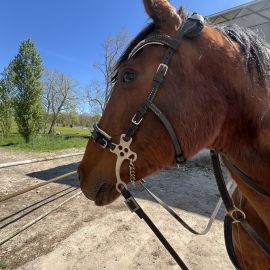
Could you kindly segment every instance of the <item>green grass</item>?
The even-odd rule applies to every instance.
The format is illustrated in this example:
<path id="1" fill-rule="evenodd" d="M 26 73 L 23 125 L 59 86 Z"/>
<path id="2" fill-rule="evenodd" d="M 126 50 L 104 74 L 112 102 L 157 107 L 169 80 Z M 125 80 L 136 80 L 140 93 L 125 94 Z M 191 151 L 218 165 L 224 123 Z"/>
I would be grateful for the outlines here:
<path id="1" fill-rule="evenodd" d="M 74 128 L 67 127 L 63 127 L 57 126 L 54 128 L 55 132 L 60 132 L 61 135 L 65 135 L 78 136 L 89 136 L 90 132 L 88 128 L 84 128 L 72 127 Z"/>
<path id="2" fill-rule="evenodd" d="M 88 140 L 88 136 L 90 135 L 89 131 L 85 132 L 82 128 L 79 132 L 77 132 L 79 129 L 73 132 L 69 130 L 74 128 L 61 128 L 61 135 L 48 135 L 44 134 L 42 135 L 38 135 L 34 140 L 29 143 L 25 143 L 24 139 L 18 134 L 13 134 L 6 138 L 0 138 L 0 149 L 7 149 L 31 151 L 52 151 L 71 148 L 85 148 Z"/>

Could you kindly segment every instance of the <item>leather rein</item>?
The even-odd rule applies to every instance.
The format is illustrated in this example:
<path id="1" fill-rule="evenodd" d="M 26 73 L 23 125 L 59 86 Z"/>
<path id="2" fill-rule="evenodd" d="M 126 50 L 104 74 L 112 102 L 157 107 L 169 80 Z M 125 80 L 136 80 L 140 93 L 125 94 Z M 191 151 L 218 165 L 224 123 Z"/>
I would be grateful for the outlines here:
<path id="1" fill-rule="evenodd" d="M 130 53 L 129 58 L 133 57 L 139 50 L 148 45 L 161 45 L 167 47 L 165 54 L 162 61 L 159 65 L 153 79 L 151 90 L 148 96 L 135 113 L 128 128 L 126 133 L 121 135 L 119 143 L 114 143 L 110 135 L 100 128 L 97 123 L 93 125 L 92 139 L 103 148 L 109 150 L 117 156 L 115 168 L 116 178 L 116 190 L 125 198 L 125 202 L 129 209 L 143 219 L 155 234 L 178 264 L 181 269 L 188 270 L 186 265 L 155 225 L 142 209 L 133 196 L 128 190 L 126 184 L 121 178 L 120 173 L 122 164 L 126 159 L 129 163 L 130 175 L 130 182 L 135 184 L 136 176 L 134 163 L 137 158 L 137 153 L 131 150 L 132 140 L 146 113 L 150 110 L 157 116 L 166 129 L 174 146 L 176 165 L 179 166 L 186 161 L 183 154 L 181 147 L 174 130 L 170 122 L 162 112 L 153 102 L 165 77 L 168 70 L 168 66 L 173 56 L 178 49 L 183 38 L 194 38 L 200 34 L 204 26 L 204 18 L 198 14 L 194 13 L 183 25 L 177 32 L 175 37 L 171 37 L 166 35 L 155 35 L 148 37 L 139 43 Z M 258 235 L 247 222 L 245 213 L 235 206 L 227 189 L 223 176 L 219 159 L 219 154 L 215 151 L 211 149 L 211 155 L 215 176 L 219 190 L 227 212 L 225 219 L 225 241 L 228 253 L 236 269 L 241 269 L 234 252 L 232 237 L 232 223 L 240 223 L 243 227 L 265 253 L 270 257 L 270 248 Z M 221 199 L 214 211 L 207 226 L 203 232 L 198 232 L 193 229 L 187 224 L 167 205 L 145 187 L 142 180 L 138 181 L 145 190 L 190 232 L 201 235 L 207 233 L 211 226 L 221 204 Z M 236 167 L 225 159 L 226 161 L 225 165 L 236 174 L 249 185 L 262 195 L 270 197 L 269 193 L 261 189 L 260 187 L 256 188 L 253 181 Z M 251 181 L 245 181 L 247 179 Z"/>

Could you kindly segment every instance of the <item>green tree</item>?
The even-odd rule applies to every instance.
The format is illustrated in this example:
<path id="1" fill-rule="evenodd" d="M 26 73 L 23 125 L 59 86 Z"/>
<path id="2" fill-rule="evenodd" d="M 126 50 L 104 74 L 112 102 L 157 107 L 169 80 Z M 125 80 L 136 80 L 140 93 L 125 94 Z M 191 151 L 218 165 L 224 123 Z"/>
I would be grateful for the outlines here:
<path id="1" fill-rule="evenodd" d="M 20 46 L 18 54 L 10 64 L 10 75 L 14 89 L 14 107 L 15 119 L 18 126 L 18 131 L 24 138 L 26 142 L 29 142 L 31 137 L 36 136 L 42 126 L 42 116 L 43 112 L 42 103 L 42 85 L 40 81 L 43 69 L 41 58 L 38 53 L 33 42 L 29 39 L 22 42 Z"/>
<path id="2" fill-rule="evenodd" d="M 74 110 L 73 110 L 69 113 L 69 117 L 70 125 L 73 126 L 78 126 L 80 122 L 79 119 L 78 113 Z"/>
<path id="3" fill-rule="evenodd" d="M 12 108 L 12 104 L 11 89 L 8 77 L 8 73 L 6 69 L 2 74 L 2 77 L 0 81 L 0 128 L 2 133 L 4 137 L 8 136 L 11 130 L 12 120 L 12 112 L 13 114 Z"/>

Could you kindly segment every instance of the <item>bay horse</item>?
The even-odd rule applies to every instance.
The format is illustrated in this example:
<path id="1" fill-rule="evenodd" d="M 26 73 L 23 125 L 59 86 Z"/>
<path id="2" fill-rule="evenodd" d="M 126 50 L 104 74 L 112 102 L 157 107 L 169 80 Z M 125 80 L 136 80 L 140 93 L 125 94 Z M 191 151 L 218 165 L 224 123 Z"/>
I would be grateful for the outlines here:
<path id="1" fill-rule="evenodd" d="M 213 149 L 218 152 L 248 176 L 259 187 L 269 193 L 270 185 L 270 48 L 250 30 L 237 27 L 219 27 L 207 24 L 201 30 L 200 34 L 192 39 L 183 37 L 169 64 L 169 70 L 160 64 L 166 48 L 157 42 L 148 43 L 147 46 L 137 46 L 145 39 L 157 36 L 175 36 L 187 20 L 182 8 L 178 11 L 166 0 L 143 0 L 146 13 L 154 20 L 131 43 L 121 57 L 116 67 L 117 73 L 111 96 L 101 119 L 95 130 L 101 134 L 104 144 L 100 147 L 95 136 L 90 138 L 82 161 L 78 170 L 82 190 L 86 197 L 94 201 L 99 206 L 109 204 L 119 196 L 119 182 L 124 185 L 131 180 L 136 181 L 167 167 L 175 165 L 175 139 L 171 138 L 157 116 L 160 108 L 169 121 L 181 145 L 182 159 L 188 160 L 202 149 Z M 243 210 L 249 223 L 266 243 L 270 245 L 270 199 L 257 192 L 243 181 L 235 172 L 228 168 L 238 187 L 233 195 L 234 205 Z M 233 225 L 233 245 L 241 269 L 270 269 L 270 259 L 248 235 L 239 223 Z M 152 86 L 157 70 L 163 72 L 166 79 L 160 84 L 160 88 L 154 97 L 155 107 L 149 112 L 143 114 L 143 118 L 136 120 L 133 115 L 144 102 Z M 131 141 L 122 136 L 130 125 L 131 120 L 137 131 L 130 146 Z M 123 151 L 113 150 L 117 157 L 104 149 L 112 147 L 111 141 L 118 142 Z M 121 155 L 126 155 L 124 150 L 130 155 L 127 159 L 121 159 Z M 118 165 L 118 175 L 115 170 Z"/>

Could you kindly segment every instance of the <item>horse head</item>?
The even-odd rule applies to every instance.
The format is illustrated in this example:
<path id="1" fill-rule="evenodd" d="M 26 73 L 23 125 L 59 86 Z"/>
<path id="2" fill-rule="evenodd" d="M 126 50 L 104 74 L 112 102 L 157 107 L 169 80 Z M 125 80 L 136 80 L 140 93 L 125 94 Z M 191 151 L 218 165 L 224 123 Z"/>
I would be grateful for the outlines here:
<path id="1" fill-rule="evenodd" d="M 98 205 L 104 205 L 113 201 L 119 194 L 115 185 L 120 178 L 123 184 L 130 181 L 131 175 L 138 180 L 163 168 L 172 166 L 176 164 L 175 148 L 171 137 L 157 115 L 161 110 L 173 128 L 185 160 L 191 157 L 203 148 L 225 149 L 229 139 L 242 124 L 237 119 L 235 115 L 242 101 L 239 97 L 244 86 L 251 80 L 247 75 L 244 56 L 239 56 L 241 47 L 231 41 L 215 28 L 207 25 L 200 29 L 200 35 L 192 34 L 183 36 L 168 65 L 164 71 L 165 79 L 160 83 L 158 91 L 152 100 L 155 108 L 151 110 L 147 110 L 139 120 L 134 119 L 153 91 L 153 83 L 160 69 L 165 67 L 160 65 L 168 49 L 164 40 L 159 44 L 157 37 L 174 37 L 184 27 L 186 20 L 182 8 L 178 12 L 167 0 L 144 0 L 144 6 L 147 13 L 153 20 L 131 43 L 121 57 L 116 68 L 117 73 L 109 102 L 95 131 L 95 135 L 90 138 L 82 161 L 79 170 L 81 185 L 84 194 Z M 125 151 L 131 156 L 121 160 L 117 177 L 116 164 L 120 155 L 125 155 Z M 135 128 L 134 136 L 126 136 L 127 131 L 133 123 L 138 124 Z M 124 148 L 122 152 L 118 149 L 116 157 L 108 148 Z M 104 141 L 103 148 L 94 142 L 100 139 Z M 119 141 L 128 141 L 132 139 L 126 148 Z M 153 38 L 153 42 L 143 42 Z M 114 142 L 111 147 L 106 144 Z"/>

